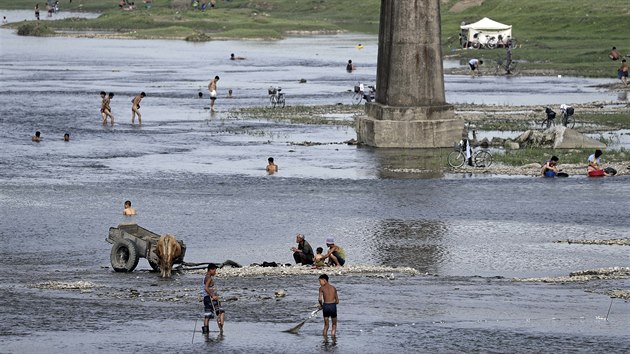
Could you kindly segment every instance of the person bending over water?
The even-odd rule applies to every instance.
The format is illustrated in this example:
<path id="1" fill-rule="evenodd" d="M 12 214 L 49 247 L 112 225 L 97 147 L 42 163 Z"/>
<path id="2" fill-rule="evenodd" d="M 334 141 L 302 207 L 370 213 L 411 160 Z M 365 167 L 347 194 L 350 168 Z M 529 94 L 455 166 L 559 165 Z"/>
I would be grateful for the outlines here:
<path id="1" fill-rule="evenodd" d="M 552 156 L 545 164 L 542 168 L 541 172 L 544 177 L 555 177 L 559 173 L 558 162 L 559 161 L 558 157 L 554 156 Z"/>

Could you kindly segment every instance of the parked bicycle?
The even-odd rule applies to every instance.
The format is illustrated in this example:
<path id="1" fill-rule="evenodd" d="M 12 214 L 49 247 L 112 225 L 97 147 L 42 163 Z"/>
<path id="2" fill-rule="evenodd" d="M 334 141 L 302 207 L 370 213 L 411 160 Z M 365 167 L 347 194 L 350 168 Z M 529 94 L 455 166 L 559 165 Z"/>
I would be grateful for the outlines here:
<path id="1" fill-rule="evenodd" d="M 474 48 L 477 49 L 481 49 L 485 48 L 489 49 L 493 49 L 497 47 L 498 41 L 496 37 L 495 36 L 485 35 L 485 41 L 480 41 L 482 40 L 478 37 L 482 34 L 480 33 L 475 33 L 473 36 L 473 40 L 466 44 L 467 48 L 469 46 Z"/>
<path id="2" fill-rule="evenodd" d="M 458 168 L 463 166 L 466 162 L 466 147 L 464 142 L 460 141 L 459 143 L 455 144 L 455 151 L 452 151 L 448 156 L 447 160 L 449 165 L 454 168 Z M 476 167 L 490 167 L 493 161 L 493 157 L 489 151 L 485 150 L 479 150 L 471 155 L 472 165 Z"/>
<path id="3" fill-rule="evenodd" d="M 281 87 L 271 87 L 268 89 L 268 93 L 270 96 L 270 102 L 273 109 L 277 106 L 284 108 L 285 106 L 285 97 L 284 93 L 281 92 Z"/>
<path id="4" fill-rule="evenodd" d="M 540 122 L 536 125 L 540 125 L 542 129 L 547 129 L 555 125 L 556 112 L 551 109 L 552 108 L 546 107 L 545 110 L 546 117 Z"/>
<path id="5" fill-rule="evenodd" d="M 561 121 L 563 126 L 573 129 L 575 125 L 575 119 L 573 116 L 574 112 L 574 108 L 565 104 L 560 105 L 561 115 Z"/>
<path id="6" fill-rule="evenodd" d="M 358 84 L 354 86 L 353 91 L 352 101 L 354 105 L 357 105 L 364 101 L 366 102 L 370 102 L 374 101 L 375 97 L 376 91 L 375 87 L 370 85 L 368 87 L 368 91 L 365 91 L 364 85 L 362 83 L 358 83 Z"/>

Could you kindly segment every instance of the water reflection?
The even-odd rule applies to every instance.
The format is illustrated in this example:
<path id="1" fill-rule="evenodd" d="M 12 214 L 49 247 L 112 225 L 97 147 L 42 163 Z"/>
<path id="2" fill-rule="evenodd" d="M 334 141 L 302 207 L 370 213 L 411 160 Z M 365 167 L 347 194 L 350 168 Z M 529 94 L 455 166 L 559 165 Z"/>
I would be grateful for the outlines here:
<path id="1" fill-rule="evenodd" d="M 384 179 L 405 179 L 409 178 L 420 179 L 425 178 L 429 179 L 442 177 L 445 161 L 444 156 L 452 149 L 413 149 L 381 148 L 377 149 L 371 148 L 363 148 L 369 151 L 372 155 L 377 168 L 377 177 Z"/>
<path id="2" fill-rule="evenodd" d="M 618 93 L 618 101 L 628 101 L 628 91 L 626 90 L 624 90 Z"/>
<path id="3" fill-rule="evenodd" d="M 444 263 L 444 259 L 447 252 L 444 247 L 443 239 L 447 231 L 447 227 L 444 222 L 432 220 L 400 220 L 390 219 L 381 221 L 375 226 L 374 236 L 374 254 L 378 261 L 387 266 L 396 266 L 403 264 L 414 268 L 421 272 L 438 273 L 439 265 Z"/>

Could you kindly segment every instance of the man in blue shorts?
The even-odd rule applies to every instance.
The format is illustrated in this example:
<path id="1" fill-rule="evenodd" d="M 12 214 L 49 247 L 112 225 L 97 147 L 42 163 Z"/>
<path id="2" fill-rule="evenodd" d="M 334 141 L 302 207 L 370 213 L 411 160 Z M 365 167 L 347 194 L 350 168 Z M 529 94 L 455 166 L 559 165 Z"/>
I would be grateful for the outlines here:
<path id="1" fill-rule="evenodd" d="M 209 334 L 209 321 L 216 313 L 217 321 L 220 333 L 223 333 L 224 317 L 225 311 L 220 307 L 218 294 L 215 287 L 214 278 L 212 278 L 216 275 L 217 267 L 214 263 L 210 263 L 207 268 L 207 273 L 204 279 L 202 287 L 202 292 L 204 307 L 204 325 L 202 328 L 202 334 Z"/>
<path id="2" fill-rule="evenodd" d="M 326 274 L 322 274 L 319 278 L 320 287 L 318 301 L 323 311 L 324 323 L 323 336 L 327 338 L 327 334 L 329 325 L 329 318 L 332 318 L 332 328 L 331 333 L 332 337 L 336 337 L 337 319 L 337 310 L 336 306 L 339 302 L 338 296 L 336 288 L 329 283 L 329 278 Z"/>

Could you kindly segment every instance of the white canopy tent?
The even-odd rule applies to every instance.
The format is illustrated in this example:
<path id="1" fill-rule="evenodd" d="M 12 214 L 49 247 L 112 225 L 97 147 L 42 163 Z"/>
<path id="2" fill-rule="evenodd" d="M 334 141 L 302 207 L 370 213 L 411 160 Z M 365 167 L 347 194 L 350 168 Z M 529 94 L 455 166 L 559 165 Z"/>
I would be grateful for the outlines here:
<path id="1" fill-rule="evenodd" d="M 512 26 L 500 23 L 489 18 L 485 17 L 484 18 L 474 23 L 463 25 L 460 26 L 462 38 L 467 40 L 467 42 L 471 42 L 477 41 L 482 44 L 486 44 L 490 38 L 494 37 L 498 41 L 500 35 L 504 43 L 510 38 L 512 38 Z M 499 45 L 504 44 L 499 41 Z"/>

